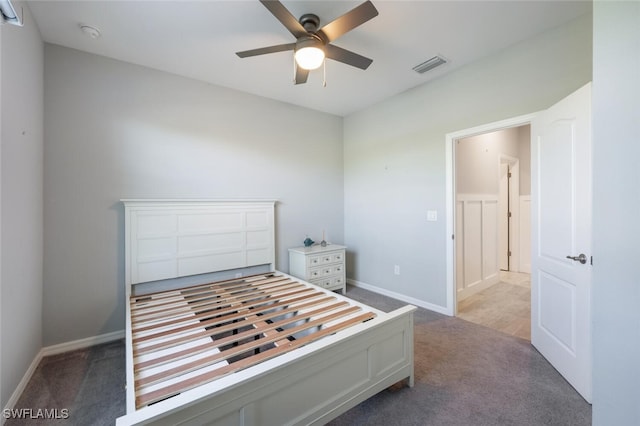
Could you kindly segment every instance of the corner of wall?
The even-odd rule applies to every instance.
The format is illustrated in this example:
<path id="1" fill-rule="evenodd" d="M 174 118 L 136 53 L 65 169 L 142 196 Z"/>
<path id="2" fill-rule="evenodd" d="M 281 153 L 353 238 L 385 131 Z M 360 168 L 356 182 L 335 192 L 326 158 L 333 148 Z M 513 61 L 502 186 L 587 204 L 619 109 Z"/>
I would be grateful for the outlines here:
<path id="1" fill-rule="evenodd" d="M 43 164 L 44 142 L 43 130 L 44 80 L 44 44 L 26 3 L 21 5 L 24 16 L 24 26 L 0 25 L 0 119 L 0 263 L 0 354 L 0 405 L 5 406 L 18 392 L 37 363 L 42 344 L 43 240 Z"/>

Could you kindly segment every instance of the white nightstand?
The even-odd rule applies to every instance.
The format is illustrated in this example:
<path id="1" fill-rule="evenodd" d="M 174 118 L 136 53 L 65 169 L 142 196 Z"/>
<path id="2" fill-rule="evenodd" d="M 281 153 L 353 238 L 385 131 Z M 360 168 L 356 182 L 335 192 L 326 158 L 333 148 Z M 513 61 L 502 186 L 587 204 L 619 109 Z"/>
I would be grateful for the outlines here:
<path id="1" fill-rule="evenodd" d="M 298 247 L 289 249 L 289 274 L 330 290 L 341 290 L 344 295 L 346 291 L 345 246 L 333 244 L 329 244 L 324 247 L 320 245 L 315 245 L 308 247 Z"/>

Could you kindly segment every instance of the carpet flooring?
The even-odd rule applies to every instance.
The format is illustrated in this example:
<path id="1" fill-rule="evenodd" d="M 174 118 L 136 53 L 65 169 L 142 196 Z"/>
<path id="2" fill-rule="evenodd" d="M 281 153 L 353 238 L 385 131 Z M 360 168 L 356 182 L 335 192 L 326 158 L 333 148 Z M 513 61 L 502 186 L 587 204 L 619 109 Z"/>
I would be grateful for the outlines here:
<path id="1" fill-rule="evenodd" d="M 495 331 L 489 328 L 422 309 L 415 312 L 415 387 L 393 386 L 355 407 L 328 424 L 333 426 L 348 425 L 432 425 L 436 426 L 529 425 L 591 425 L 591 407 L 526 340 Z M 43 359 L 15 408 L 30 408 L 34 414 L 41 408 L 69 409 L 67 419 L 8 419 L 4 425 L 110 425 L 125 412 L 124 341 L 118 341 Z M 358 288 L 348 287 L 347 296 L 387 312 L 401 306 L 402 302 Z"/>

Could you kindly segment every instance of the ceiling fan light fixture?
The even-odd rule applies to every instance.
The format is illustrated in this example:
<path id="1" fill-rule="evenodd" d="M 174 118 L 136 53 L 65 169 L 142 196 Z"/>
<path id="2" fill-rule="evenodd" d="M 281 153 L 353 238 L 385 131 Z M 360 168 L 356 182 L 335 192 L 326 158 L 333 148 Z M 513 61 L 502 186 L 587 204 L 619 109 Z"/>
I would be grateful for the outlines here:
<path id="1" fill-rule="evenodd" d="M 299 41 L 296 46 L 294 57 L 298 66 L 306 70 L 313 70 L 318 68 L 324 63 L 325 55 L 323 48 L 323 44 L 320 40 L 310 37 Z"/>

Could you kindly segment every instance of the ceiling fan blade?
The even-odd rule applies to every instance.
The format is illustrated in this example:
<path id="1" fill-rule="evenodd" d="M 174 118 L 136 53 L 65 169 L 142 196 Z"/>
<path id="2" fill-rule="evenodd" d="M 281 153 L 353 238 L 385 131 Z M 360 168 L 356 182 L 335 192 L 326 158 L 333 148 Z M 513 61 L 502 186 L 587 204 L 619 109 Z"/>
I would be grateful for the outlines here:
<path id="1" fill-rule="evenodd" d="M 325 51 L 326 57 L 361 69 L 366 70 L 373 61 L 373 60 L 334 45 L 325 45 Z"/>
<path id="2" fill-rule="evenodd" d="M 328 42 L 332 42 L 341 36 L 378 15 L 378 11 L 372 3 L 371 1 L 367 1 L 322 27 L 318 32 L 324 34 L 324 35 Z"/>
<path id="3" fill-rule="evenodd" d="M 300 67 L 297 67 L 296 71 L 295 82 L 296 85 L 306 83 L 308 78 L 309 72 L 309 70 L 304 69 Z"/>
<path id="4" fill-rule="evenodd" d="M 308 33 L 295 17 L 284 6 L 280 1 L 276 0 L 259 0 L 297 39 L 308 34 Z"/>
<path id="5" fill-rule="evenodd" d="M 279 52 L 283 51 L 294 50 L 296 43 L 287 43 L 289 44 L 284 44 L 255 49 L 245 51 L 237 52 L 236 53 L 240 58 L 244 58 L 254 56 Z"/>

